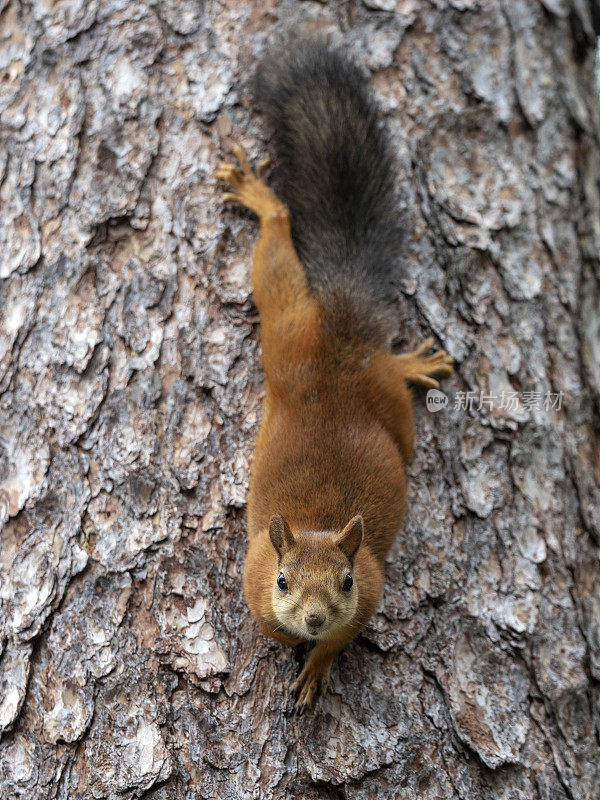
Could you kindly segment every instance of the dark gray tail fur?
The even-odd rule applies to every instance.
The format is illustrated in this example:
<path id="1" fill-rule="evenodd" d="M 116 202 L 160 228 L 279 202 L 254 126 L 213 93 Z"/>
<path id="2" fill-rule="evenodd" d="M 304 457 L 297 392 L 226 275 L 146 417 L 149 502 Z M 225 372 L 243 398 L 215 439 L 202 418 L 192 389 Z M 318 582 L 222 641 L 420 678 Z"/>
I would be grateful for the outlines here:
<path id="1" fill-rule="evenodd" d="M 291 210 L 294 241 L 312 286 L 322 295 L 348 299 L 353 306 L 362 307 L 363 318 L 368 306 L 376 316 L 393 296 L 392 279 L 396 271 L 402 239 L 402 228 L 395 196 L 393 160 L 385 131 L 380 124 L 376 106 L 367 82 L 359 70 L 339 52 L 315 41 L 304 41 L 290 52 L 267 58 L 260 64 L 255 81 L 255 99 L 271 125 L 283 175 L 281 195 Z"/>

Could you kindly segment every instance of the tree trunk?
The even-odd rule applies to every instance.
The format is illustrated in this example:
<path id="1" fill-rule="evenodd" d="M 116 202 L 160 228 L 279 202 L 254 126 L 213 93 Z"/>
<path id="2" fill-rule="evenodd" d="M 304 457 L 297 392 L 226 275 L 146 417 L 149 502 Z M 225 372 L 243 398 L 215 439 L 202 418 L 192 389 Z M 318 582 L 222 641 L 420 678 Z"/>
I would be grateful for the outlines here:
<path id="1" fill-rule="evenodd" d="M 594 0 L 355 0 L 324 3 L 79 0 L 0 0 L 0 243 L 0 729 L 0 795 L 4 798 L 268 798 L 359 798 L 595 800 L 600 794 L 600 171 L 594 83 Z M 432 332 L 457 361 L 457 374 L 444 385 L 449 405 L 434 415 L 416 392 L 417 447 L 409 472 L 409 514 L 389 560 L 385 593 L 371 625 L 334 663 L 331 690 L 306 717 L 295 718 L 289 688 L 303 656 L 263 638 L 242 600 L 247 481 L 263 388 L 258 318 L 250 297 L 249 271 L 257 224 L 248 214 L 222 208 L 214 168 L 238 140 L 258 159 L 267 149 L 265 129 L 251 107 L 248 78 L 272 38 L 291 25 L 298 32 L 324 31 L 370 69 L 397 151 L 408 233 L 405 275 L 399 287 L 397 345 L 407 349 Z"/>

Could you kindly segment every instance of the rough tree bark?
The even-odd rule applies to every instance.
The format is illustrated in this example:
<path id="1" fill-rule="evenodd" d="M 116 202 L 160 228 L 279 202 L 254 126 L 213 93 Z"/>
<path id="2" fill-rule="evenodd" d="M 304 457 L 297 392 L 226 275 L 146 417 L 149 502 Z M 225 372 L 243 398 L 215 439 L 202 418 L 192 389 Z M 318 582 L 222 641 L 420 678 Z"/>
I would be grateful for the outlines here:
<path id="1" fill-rule="evenodd" d="M 590 800 L 600 797 L 600 214 L 597 112 L 593 83 L 593 7 L 584 0 L 332 0 L 328 3 L 86 0 L 0 0 L 0 243 L 0 650 L 0 795 L 4 798 L 396 798 Z M 262 391 L 258 321 L 249 294 L 249 265 L 257 228 L 248 215 L 222 208 L 213 170 L 237 138 L 258 158 L 267 148 L 265 132 L 248 101 L 247 80 L 270 37 L 291 25 L 301 32 L 325 31 L 369 68 L 394 135 L 409 231 L 405 276 L 398 290 L 399 346 L 410 346 L 432 331 L 458 362 L 447 410 L 430 415 L 417 395 L 418 444 L 410 472 L 410 513 L 391 557 L 382 604 L 368 631 L 346 650 L 333 669 L 331 692 L 308 717 L 294 718 L 288 689 L 300 657 L 260 636 L 240 593 L 245 544 L 244 501 Z M 562 408 L 454 408 L 457 392 L 563 392 Z"/>

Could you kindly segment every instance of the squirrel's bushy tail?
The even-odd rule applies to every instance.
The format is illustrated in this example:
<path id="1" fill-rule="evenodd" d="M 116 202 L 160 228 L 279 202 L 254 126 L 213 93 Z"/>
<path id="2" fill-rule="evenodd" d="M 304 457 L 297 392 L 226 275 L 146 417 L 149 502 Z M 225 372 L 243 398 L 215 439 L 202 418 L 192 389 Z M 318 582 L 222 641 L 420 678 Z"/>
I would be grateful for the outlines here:
<path id="1" fill-rule="evenodd" d="M 393 159 L 368 83 L 359 70 L 339 52 L 315 41 L 304 41 L 288 52 L 266 58 L 259 66 L 255 81 L 255 100 L 271 125 L 283 176 L 281 194 L 291 211 L 293 237 L 311 284 L 321 294 L 351 297 L 374 310 L 393 298 L 392 277 L 398 262 L 402 231 L 395 195 Z"/>

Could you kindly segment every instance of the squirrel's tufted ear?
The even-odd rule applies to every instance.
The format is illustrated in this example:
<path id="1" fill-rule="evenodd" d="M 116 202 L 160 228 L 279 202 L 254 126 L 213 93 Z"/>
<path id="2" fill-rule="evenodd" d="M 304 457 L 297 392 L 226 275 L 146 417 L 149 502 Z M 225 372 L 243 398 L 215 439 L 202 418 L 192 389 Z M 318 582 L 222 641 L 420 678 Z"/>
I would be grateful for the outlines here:
<path id="1" fill-rule="evenodd" d="M 274 547 L 280 556 L 294 545 L 295 541 L 291 530 L 284 518 L 279 515 L 275 515 L 271 519 L 269 527 L 269 536 Z"/>
<path id="2" fill-rule="evenodd" d="M 357 515 L 350 521 L 336 539 L 335 543 L 345 554 L 349 558 L 351 562 L 363 539 L 364 527 L 363 519 L 361 515 Z"/>

